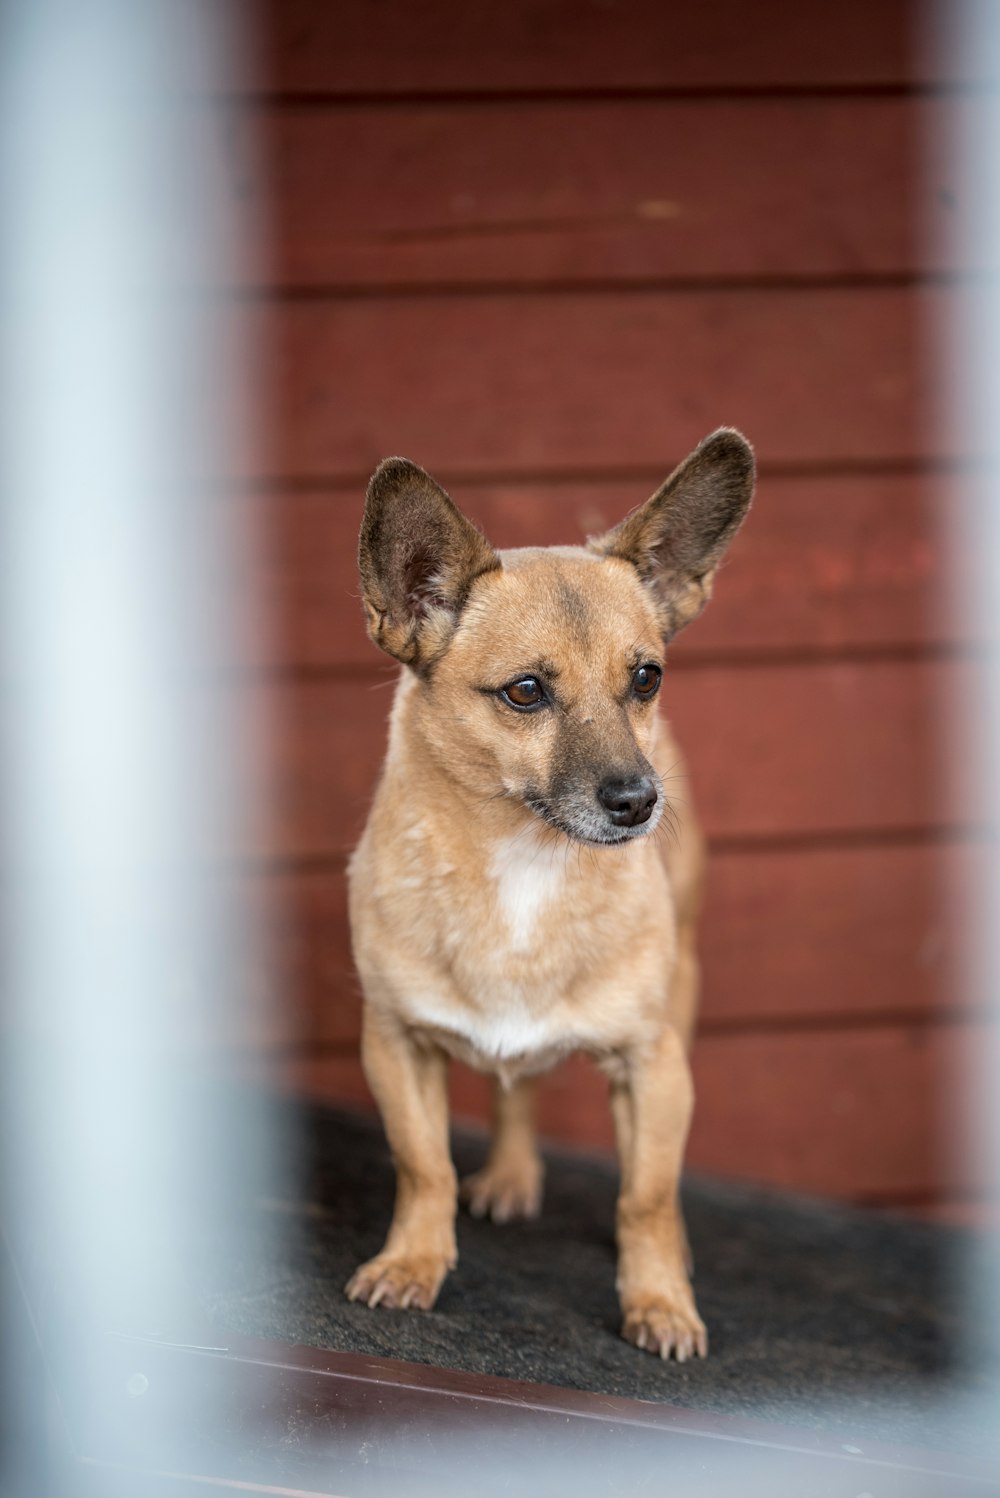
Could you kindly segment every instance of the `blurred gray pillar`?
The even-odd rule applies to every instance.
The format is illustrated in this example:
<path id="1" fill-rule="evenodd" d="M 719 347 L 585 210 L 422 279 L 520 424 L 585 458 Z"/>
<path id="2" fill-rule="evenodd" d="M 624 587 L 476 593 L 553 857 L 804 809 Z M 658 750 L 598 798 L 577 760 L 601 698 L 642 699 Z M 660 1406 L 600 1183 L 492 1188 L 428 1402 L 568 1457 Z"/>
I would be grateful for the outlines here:
<path id="1" fill-rule="evenodd" d="M 955 1178 L 976 1180 L 994 1209 L 1000 1200 L 1000 850 L 995 839 L 1000 825 L 1000 7 L 992 0 L 926 0 L 924 44 L 933 52 L 936 76 L 953 77 L 966 85 L 953 110 L 954 134 L 945 144 L 953 156 L 955 179 L 959 184 L 953 224 L 955 263 L 976 270 L 967 283 L 957 285 L 946 325 L 930 329 L 934 354 L 946 365 L 949 405 L 939 416 L 948 429 L 944 448 L 973 458 L 979 475 L 976 502 L 967 516 L 955 510 L 942 518 L 944 545 L 955 541 L 957 528 L 968 526 L 953 554 L 976 560 L 965 570 L 953 572 L 949 605 L 960 615 L 964 637 L 988 642 L 974 679 L 978 701 L 953 700 L 946 725 L 953 777 L 962 783 L 964 801 L 973 783 L 987 840 L 984 883 L 976 889 L 973 905 L 954 910 L 956 925 L 966 936 L 965 971 L 959 975 L 969 1005 L 986 1010 L 982 1044 L 968 1058 L 969 1071 L 953 1079 Z M 964 1288 L 975 1344 L 968 1349 L 971 1365 L 1000 1373 L 1000 1232 L 984 1231 L 965 1265 Z M 994 1409 L 981 1412 L 984 1430 L 995 1420 Z"/>
<path id="2" fill-rule="evenodd" d="M 237 434 L 231 310 L 210 290 L 226 280 L 224 197 L 210 169 L 218 156 L 210 103 L 231 43 L 222 0 L 8 0 L 0 13 L 0 476 L 0 625 L 2 688 L 0 780 L 4 899 L 4 1177 L 8 1220 L 30 1222 L 70 1269 L 81 1312 L 107 1328 L 125 1316 L 135 1328 L 164 1336 L 187 1299 L 185 1248 L 193 1202 L 210 1234 L 222 1162 L 241 1146 L 226 1136 L 230 1116 L 191 1080 L 229 994 L 235 947 L 247 938 L 234 902 L 221 897 L 217 863 L 232 848 L 247 780 L 247 761 L 206 679 L 226 653 L 224 507 L 207 499 Z"/>

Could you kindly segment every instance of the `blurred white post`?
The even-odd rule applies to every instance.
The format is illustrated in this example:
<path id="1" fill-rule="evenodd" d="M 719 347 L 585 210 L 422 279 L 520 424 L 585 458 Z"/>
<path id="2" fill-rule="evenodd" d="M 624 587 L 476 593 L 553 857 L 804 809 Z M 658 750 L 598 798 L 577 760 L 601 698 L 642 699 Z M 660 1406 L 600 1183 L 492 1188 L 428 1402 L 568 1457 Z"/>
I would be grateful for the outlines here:
<path id="1" fill-rule="evenodd" d="M 1000 822 L 1000 8 L 991 0 L 930 0 L 925 6 L 925 42 L 942 71 L 970 86 L 955 102 L 953 137 L 945 143 L 952 156 L 958 188 L 953 232 L 956 263 L 972 272 L 969 281 L 955 290 L 949 324 L 933 329 L 934 354 L 947 368 L 948 409 L 940 412 L 948 449 L 973 458 L 979 474 L 972 512 L 964 516 L 956 506 L 943 520 L 943 543 L 966 562 L 953 568 L 950 605 L 961 616 L 967 638 L 985 642 L 984 656 L 975 678 L 976 701 L 954 700 L 947 725 L 951 751 L 951 774 L 962 783 L 966 805 L 972 785 L 987 839 L 984 884 L 975 891 L 973 907 L 953 911 L 968 944 L 963 980 L 970 1004 L 985 1008 L 982 1044 L 967 1059 L 972 1072 L 954 1080 L 954 1108 L 960 1115 L 952 1148 L 962 1153 L 955 1175 L 978 1181 L 995 1214 L 1000 1200 L 1000 852 L 996 840 Z M 1000 1234 L 995 1227 L 982 1233 L 976 1254 L 963 1266 L 968 1320 L 976 1340 L 967 1350 L 970 1363 L 1000 1373 Z M 996 1411 L 982 1411 L 983 1428 L 992 1425 Z"/>
<path id="2" fill-rule="evenodd" d="M 226 279 L 225 194 L 213 180 L 212 90 L 222 85 L 229 14 L 222 0 L 8 0 L 0 12 L 0 639 L 2 643 L 0 788 L 5 896 L 4 1026 L 19 1038 L 1 1078 L 8 1211 L 44 1223 L 74 1275 L 83 1313 L 113 1317 L 131 1303 L 149 1334 L 167 1333 L 173 1306 L 184 1300 L 182 1243 L 192 1200 L 210 1217 L 228 1119 L 187 1083 L 203 1037 L 230 999 L 234 953 L 247 934 L 219 890 L 219 860 L 233 846 L 247 764 L 207 679 L 223 657 L 227 600 L 217 595 L 226 564 L 223 507 L 210 499 L 210 477 L 226 470 L 238 373 L 219 287 Z"/>

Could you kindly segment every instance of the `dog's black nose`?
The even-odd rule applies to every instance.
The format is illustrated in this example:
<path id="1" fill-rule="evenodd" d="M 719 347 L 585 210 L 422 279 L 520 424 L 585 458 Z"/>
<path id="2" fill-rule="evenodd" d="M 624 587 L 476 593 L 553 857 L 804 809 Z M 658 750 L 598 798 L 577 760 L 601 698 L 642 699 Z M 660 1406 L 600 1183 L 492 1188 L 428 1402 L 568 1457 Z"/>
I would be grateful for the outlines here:
<path id="1" fill-rule="evenodd" d="M 619 826 L 636 826 L 648 820 L 657 801 L 657 791 L 651 779 L 644 777 L 629 780 L 613 779 L 605 781 L 598 789 L 598 798 L 609 814 L 612 822 Z"/>

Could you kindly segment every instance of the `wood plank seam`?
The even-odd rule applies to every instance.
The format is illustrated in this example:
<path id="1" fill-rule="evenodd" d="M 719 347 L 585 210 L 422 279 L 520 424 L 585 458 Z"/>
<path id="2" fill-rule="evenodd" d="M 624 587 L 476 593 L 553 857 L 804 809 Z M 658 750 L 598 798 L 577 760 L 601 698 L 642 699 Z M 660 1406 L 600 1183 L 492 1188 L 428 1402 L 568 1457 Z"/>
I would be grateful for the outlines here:
<path id="1" fill-rule="evenodd" d="M 709 106 L 737 101 L 771 100 L 776 102 L 902 99 L 923 100 L 991 97 L 988 83 L 952 81 L 926 82 L 884 81 L 855 82 L 748 84 L 580 86 L 554 87 L 502 87 L 474 90 L 449 87 L 400 89 L 395 91 L 327 89 L 272 89 L 257 87 L 216 91 L 193 96 L 217 105 L 245 110 L 294 112 L 320 110 L 405 108 L 423 105 L 465 108 L 479 106 L 576 103 L 596 106 L 637 102 L 691 101 Z"/>
<path id="2" fill-rule="evenodd" d="M 668 666 L 670 673 L 739 669 L 760 669 L 832 664 L 880 664 L 932 662 L 977 662 L 989 659 L 989 646 L 984 643 L 957 641 L 898 644 L 815 646 L 715 650 L 702 652 L 692 649 L 671 657 Z M 383 682 L 370 683 L 373 667 L 379 671 L 382 663 L 372 654 L 371 660 L 308 664 L 222 665 L 209 672 L 208 679 L 227 685 L 353 682 L 364 678 L 374 687 L 394 685 L 395 675 Z"/>
<path id="3" fill-rule="evenodd" d="M 433 298 L 531 299 L 613 294 L 625 299 L 647 295 L 687 296 L 693 293 L 744 294 L 757 291 L 793 295 L 818 291 L 962 289 L 986 284 L 986 273 L 972 271 L 874 272 L 843 273 L 757 274 L 697 277 L 688 275 L 618 279 L 608 276 L 577 280 L 540 278 L 508 282 L 500 279 L 386 282 L 375 285 L 349 281 L 296 285 L 265 282 L 236 286 L 219 286 L 210 293 L 214 301 L 277 305 L 351 302 L 416 301 Z"/>
<path id="4" fill-rule="evenodd" d="M 833 1034 L 863 1030 L 906 1030 L 923 1032 L 948 1028 L 963 1028 L 988 1022 L 991 1016 L 987 1004 L 971 1003 L 946 1009 L 925 1011 L 890 1010 L 873 1012 L 850 1009 L 813 1015 L 748 1015 L 744 1017 L 715 1017 L 706 1015 L 699 1019 L 697 1033 L 702 1037 L 718 1036 L 808 1034 Z M 267 1055 L 275 1060 L 351 1056 L 359 1056 L 359 1036 L 283 1042 L 267 1048 Z M 256 1047 L 248 1047 L 245 1055 L 252 1056 L 258 1053 Z M 242 1052 L 231 1048 L 230 1054 L 237 1056 Z"/>
<path id="5" fill-rule="evenodd" d="M 753 856 L 770 851 L 806 852 L 830 849 L 919 846 L 945 844 L 989 843 L 1000 837 L 1000 830 L 981 824 L 942 824 L 882 829 L 866 827 L 830 830 L 717 835 L 708 839 L 709 853 Z M 343 872 L 351 847 L 293 854 L 249 855 L 226 861 L 223 866 L 231 873 L 280 878 L 290 874 L 322 876 L 331 872 Z"/>
<path id="6" fill-rule="evenodd" d="M 996 473 L 997 459 L 990 455 L 944 455 L 898 456 L 786 460 L 762 458 L 758 465 L 758 481 L 827 478 L 934 477 L 987 476 Z M 435 476 L 447 487 L 470 490 L 514 486 L 634 483 L 639 486 L 656 485 L 664 478 L 662 466 L 646 463 L 594 464 L 578 469 L 564 467 L 469 470 L 438 465 Z M 232 498 L 292 494 L 330 494 L 331 501 L 345 492 L 357 496 L 359 508 L 371 473 L 361 470 L 226 476 L 217 481 L 216 493 Z"/>

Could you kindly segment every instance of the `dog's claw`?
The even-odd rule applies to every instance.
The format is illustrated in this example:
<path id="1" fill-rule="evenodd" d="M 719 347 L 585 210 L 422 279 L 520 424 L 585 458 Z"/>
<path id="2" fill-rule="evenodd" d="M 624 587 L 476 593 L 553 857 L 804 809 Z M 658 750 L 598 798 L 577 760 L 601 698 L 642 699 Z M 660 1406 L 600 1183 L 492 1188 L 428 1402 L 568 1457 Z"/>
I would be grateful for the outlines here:
<path id="1" fill-rule="evenodd" d="M 345 1287 L 345 1294 L 349 1301 L 355 1302 L 362 1298 L 363 1292 L 363 1285 L 360 1276 L 360 1272 L 356 1272 L 351 1278 Z"/>
<path id="2" fill-rule="evenodd" d="M 362 1301 L 370 1308 L 429 1310 L 433 1306 L 446 1272 L 454 1263 L 454 1257 L 426 1255 L 403 1260 L 379 1256 L 359 1268 L 345 1286 L 346 1297 L 353 1302 Z"/>
<path id="3" fill-rule="evenodd" d="M 623 1327 L 623 1337 L 641 1350 L 646 1350 L 666 1361 L 672 1357 L 680 1364 L 696 1356 L 706 1358 L 708 1350 L 707 1333 L 694 1308 L 680 1308 L 664 1303 L 657 1303 L 634 1308 L 626 1311 Z"/>

